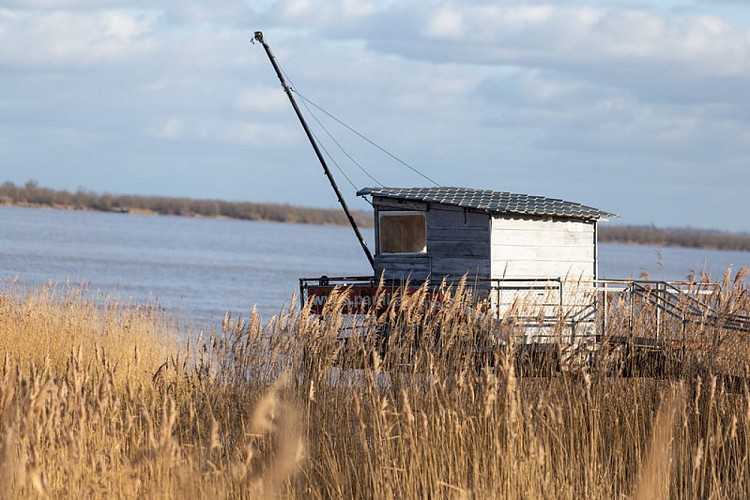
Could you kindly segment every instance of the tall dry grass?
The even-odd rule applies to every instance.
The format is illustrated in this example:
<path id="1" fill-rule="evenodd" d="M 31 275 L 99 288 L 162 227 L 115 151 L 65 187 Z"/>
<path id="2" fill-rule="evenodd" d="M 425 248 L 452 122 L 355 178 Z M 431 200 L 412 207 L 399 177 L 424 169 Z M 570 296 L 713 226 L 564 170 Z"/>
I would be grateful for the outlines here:
<path id="1" fill-rule="evenodd" d="M 255 313 L 244 319 L 225 318 L 221 329 L 180 345 L 170 344 L 175 328 L 151 310 L 93 305 L 73 290 L 61 296 L 48 290 L 29 293 L 7 291 L 0 294 L 0 341 L 6 357 L 0 369 L 0 494 L 4 497 L 50 496 L 195 497 L 411 498 L 561 498 L 672 497 L 739 498 L 750 496 L 750 395 L 746 384 L 731 392 L 715 373 L 746 360 L 748 340 L 725 332 L 702 354 L 690 357 L 677 379 L 611 377 L 603 370 L 561 372 L 548 377 L 522 377 L 514 350 L 500 348 L 487 333 L 489 325 L 464 313 L 473 303 L 467 290 L 446 290 L 446 307 L 431 309 L 426 292 L 405 296 L 380 312 L 359 317 L 356 334 L 345 346 L 335 338 L 352 319 L 343 314 L 343 296 L 329 301 L 323 317 L 289 309 L 264 325 Z M 740 279 L 721 288 L 720 303 L 736 311 L 750 311 L 747 287 Z M 634 328 L 648 329 L 653 313 L 642 307 Z M 715 337 L 715 331 L 699 324 L 691 325 L 689 335 Z M 380 341 L 388 333 L 387 349 Z"/>

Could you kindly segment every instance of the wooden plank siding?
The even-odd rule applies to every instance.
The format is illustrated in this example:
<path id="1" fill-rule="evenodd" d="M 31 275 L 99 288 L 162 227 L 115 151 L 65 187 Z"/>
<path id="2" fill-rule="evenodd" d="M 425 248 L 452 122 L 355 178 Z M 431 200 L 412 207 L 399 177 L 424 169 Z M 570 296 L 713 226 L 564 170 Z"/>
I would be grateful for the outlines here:
<path id="1" fill-rule="evenodd" d="M 430 274 L 430 259 L 428 255 L 399 254 L 385 255 L 380 254 L 375 256 L 375 269 L 376 277 L 384 276 L 385 279 L 404 280 L 426 280 Z"/>
<path id="2" fill-rule="evenodd" d="M 548 220 L 528 218 L 494 216 L 492 220 L 491 248 L 492 270 L 492 278 L 546 278 L 593 279 L 595 272 L 594 222 L 559 220 Z"/>
<path id="3" fill-rule="evenodd" d="M 427 213 L 427 239 L 428 253 L 431 259 L 431 279 L 436 281 L 446 279 L 450 281 L 457 280 L 466 275 L 470 283 L 478 279 L 485 280 L 490 277 L 490 218 L 488 214 L 474 212 L 455 207 L 432 205 Z"/>
<path id="4" fill-rule="evenodd" d="M 490 277 L 490 218 L 488 214 L 474 212 L 453 207 L 429 205 L 425 207 L 427 250 L 426 255 L 414 254 L 376 254 L 375 259 L 375 270 L 377 275 L 383 273 L 387 279 L 404 279 L 408 277 L 415 280 L 429 279 L 436 283 L 446 278 L 451 281 L 459 279 L 466 274 L 470 280 L 480 279 L 485 280 Z M 384 203 L 375 198 L 374 203 L 375 208 L 376 238 L 379 230 L 377 225 L 380 211 L 396 210 L 404 211 L 406 207 L 402 204 Z"/>
<path id="5" fill-rule="evenodd" d="M 558 289 L 545 292 L 497 292 L 492 294 L 493 308 L 500 317 L 510 314 L 533 315 L 537 314 L 554 315 L 561 313 L 565 315 L 574 315 L 590 304 L 593 296 L 591 282 L 596 277 L 595 262 L 596 253 L 595 240 L 595 222 L 503 216 L 497 215 L 492 218 L 491 240 L 492 278 L 532 278 L 543 284 L 545 279 L 562 278 L 562 298 Z"/>

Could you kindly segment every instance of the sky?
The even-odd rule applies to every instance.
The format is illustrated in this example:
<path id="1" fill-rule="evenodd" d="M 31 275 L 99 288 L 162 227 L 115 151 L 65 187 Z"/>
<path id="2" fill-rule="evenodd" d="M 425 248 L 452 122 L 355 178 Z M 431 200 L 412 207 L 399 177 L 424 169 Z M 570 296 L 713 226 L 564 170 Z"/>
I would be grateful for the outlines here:
<path id="1" fill-rule="evenodd" d="M 621 215 L 618 223 L 750 231 L 750 0 L 532 1 L 473 0 L 399 1 L 341 0 L 0 0 L 0 182 L 36 180 L 40 185 L 59 189 L 281 203 L 334 208 L 337 202 L 261 46 L 252 42 L 253 31 L 262 30 L 295 91 L 439 184 L 539 195 L 575 201 Z M 326 151 L 344 195 L 354 208 L 369 209 L 355 194 L 358 188 L 377 186 L 418 187 L 432 184 L 309 105 L 309 120 Z"/>

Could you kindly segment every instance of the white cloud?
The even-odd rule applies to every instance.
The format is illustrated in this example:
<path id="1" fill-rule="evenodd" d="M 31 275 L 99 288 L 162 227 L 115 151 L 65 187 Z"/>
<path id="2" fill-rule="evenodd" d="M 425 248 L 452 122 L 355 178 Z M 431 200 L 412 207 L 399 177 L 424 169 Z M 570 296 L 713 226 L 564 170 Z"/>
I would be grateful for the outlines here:
<path id="1" fill-rule="evenodd" d="M 263 122 L 246 120 L 236 120 L 213 118 L 208 117 L 201 119 L 170 117 L 168 118 L 155 120 L 146 130 L 148 136 L 161 140 L 170 141 L 177 141 L 182 140 L 191 142 L 214 143 L 228 143 L 258 147 L 262 148 L 287 146 L 300 142 L 300 134 L 296 130 L 291 130 L 289 126 Z"/>
<path id="2" fill-rule="evenodd" d="M 153 35 L 154 17 L 144 14 L 131 14 L 112 10 L 84 13 L 61 11 L 42 12 L 34 11 L 6 11 L 0 11 L 0 63 L 13 66 L 43 66 L 62 67 L 67 66 L 80 67 L 132 58 L 153 50 L 158 43 Z"/>
<path id="3" fill-rule="evenodd" d="M 317 27 L 327 26 L 334 27 L 338 26 L 345 27 L 353 23 L 357 24 L 380 12 L 378 8 L 388 4 L 383 2 L 376 3 L 365 0 L 334 0 L 326 1 L 304 0 L 285 0 L 276 2 L 270 7 L 268 19 L 305 26 L 313 29 Z"/>
<path id="4" fill-rule="evenodd" d="M 140 87 L 142 91 L 149 92 L 159 92 L 164 90 L 168 87 L 169 83 L 168 79 L 164 77 L 161 77 L 143 84 Z"/>
<path id="5" fill-rule="evenodd" d="M 145 32 L 147 28 L 146 24 L 142 22 L 142 20 L 130 15 L 115 11 L 106 11 L 103 16 L 103 28 L 104 36 L 127 41 Z"/>
<path id="6" fill-rule="evenodd" d="M 309 0 L 290 0 L 283 5 L 282 11 L 285 17 L 298 17 L 305 16 L 312 12 L 313 8 L 313 3 Z"/>
<path id="7" fill-rule="evenodd" d="M 151 134 L 157 138 L 167 140 L 175 140 L 180 138 L 183 134 L 185 127 L 183 120 L 176 118 L 168 118 L 160 123 L 152 126 L 150 130 Z"/>
<path id="8" fill-rule="evenodd" d="M 162 0 L 157 3 L 163 10 L 167 19 L 171 23 L 195 28 L 201 26 L 206 27 L 229 26 L 250 31 L 248 24 L 252 19 L 253 10 L 259 2 L 255 1 L 251 3 L 241 0 L 223 0 L 219 2 L 207 2 L 203 0 Z"/>
<path id="9" fill-rule="evenodd" d="M 228 141 L 237 142 L 263 147 L 273 146 L 277 147 L 282 146 L 286 146 L 300 142 L 301 136 L 298 129 L 291 130 L 288 126 L 277 125 L 260 122 L 232 122 L 224 123 L 214 129 L 218 137 Z"/>
<path id="10" fill-rule="evenodd" d="M 44 9 L 57 10 L 90 7 L 102 8 L 111 5 L 122 4 L 122 2 L 117 0 L 5 0 L 4 4 L 9 7 L 13 7 L 25 9 L 35 9 L 39 10 Z"/>
<path id="11" fill-rule="evenodd" d="M 465 29 L 463 17 L 461 12 L 455 9 L 444 8 L 432 14 L 427 20 L 424 32 L 426 36 L 431 37 L 445 39 L 458 39 L 465 35 Z"/>
<path id="12" fill-rule="evenodd" d="M 554 4 L 531 4 L 520 2 L 471 2 L 440 2 L 430 6 L 416 1 L 387 4 L 360 17 L 348 19 L 337 14 L 340 10 L 340 1 L 290 0 L 276 4 L 284 20 L 325 35 L 364 40 L 373 50 L 413 58 L 421 58 L 438 63 L 450 61 L 467 63 L 559 66 L 570 64 L 577 68 L 637 62 L 640 67 L 657 68 L 666 63 L 690 74 L 722 75 L 744 73 L 750 65 L 749 30 L 747 26 L 738 26 L 716 16 L 704 14 L 664 14 L 647 8 L 620 6 Z"/>
<path id="13" fill-rule="evenodd" d="M 345 18 L 360 18 L 372 14 L 376 11 L 376 7 L 372 2 L 368 2 L 364 0 L 342 0 L 341 5 L 341 9 Z"/>
<path id="14" fill-rule="evenodd" d="M 236 108 L 242 111 L 269 113 L 274 113 L 282 110 L 286 110 L 289 106 L 288 100 L 281 87 L 273 88 L 257 86 L 253 86 L 242 90 L 237 96 L 234 101 Z"/>
<path id="15" fill-rule="evenodd" d="M 223 142 L 247 145 L 261 148 L 276 147 L 283 147 L 300 142 L 301 138 L 297 129 L 292 130 L 287 126 L 270 123 L 244 120 L 221 120 L 215 119 L 192 124 L 191 135 L 203 141 L 210 142 Z"/>

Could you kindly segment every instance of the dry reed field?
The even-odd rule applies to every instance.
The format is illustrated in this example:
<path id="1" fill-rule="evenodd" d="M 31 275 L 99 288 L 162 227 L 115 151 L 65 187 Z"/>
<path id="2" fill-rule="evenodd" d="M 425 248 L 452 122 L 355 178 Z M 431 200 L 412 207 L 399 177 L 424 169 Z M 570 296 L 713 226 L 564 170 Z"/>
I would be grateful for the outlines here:
<path id="1" fill-rule="evenodd" d="M 689 327 L 690 338 L 713 338 L 709 347 L 687 357 L 675 378 L 617 378 L 604 369 L 572 370 L 545 376 L 524 376 L 514 352 L 495 344 L 485 321 L 463 314 L 472 303 L 468 291 L 445 289 L 445 307 L 430 309 L 428 293 L 414 293 L 379 311 L 359 317 L 356 334 L 345 347 L 335 337 L 351 321 L 343 312 L 343 296 L 330 300 L 322 317 L 291 309 L 265 323 L 254 313 L 246 319 L 226 318 L 220 331 L 187 335 L 156 310 L 110 303 L 94 304 L 74 290 L 0 291 L 0 347 L 5 356 L 0 366 L 0 497 L 28 497 L 433 498 L 750 498 L 750 396 L 746 382 L 729 389 L 716 374 L 732 371 L 744 375 L 750 340 L 697 323 Z M 750 294 L 743 278 L 727 279 L 717 293 L 726 311 L 750 312 Z M 634 327 L 646 336 L 652 311 L 641 309 Z M 375 339 L 386 327 L 390 333 L 387 350 Z"/>

